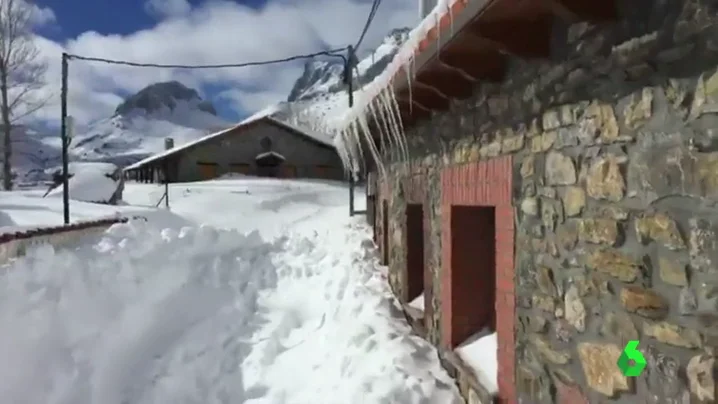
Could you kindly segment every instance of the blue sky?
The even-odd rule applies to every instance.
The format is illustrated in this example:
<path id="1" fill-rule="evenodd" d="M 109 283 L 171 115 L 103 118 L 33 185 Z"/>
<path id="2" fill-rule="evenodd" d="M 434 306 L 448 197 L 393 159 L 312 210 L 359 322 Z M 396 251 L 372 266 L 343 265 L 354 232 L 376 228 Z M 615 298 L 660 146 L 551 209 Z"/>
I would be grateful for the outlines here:
<path id="1" fill-rule="evenodd" d="M 35 3 L 42 7 L 48 7 L 53 10 L 60 28 L 42 29 L 41 33 L 55 40 L 62 40 L 75 37 L 86 31 L 95 31 L 105 34 L 117 34 L 126 35 L 152 26 L 157 22 L 156 18 L 147 12 L 147 0 L 36 0 Z M 258 9 L 265 5 L 269 0 L 254 0 L 238 1 L 234 0 L 235 3 Z M 187 0 L 191 6 L 198 6 L 203 2 L 200 0 Z"/>
<path id="2" fill-rule="evenodd" d="M 38 47 L 50 66 L 48 73 L 48 90 L 55 98 L 37 117 L 51 121 L 57 117 L 60 56 L 62 51 L 85 56 L 153 63 L 194 64 L 234 63 L 281 58 L 293 55 L 311 53 L 326 47 L 342 47 L 356 40 L 370 10 L 371 0 L 35 0 L 43 18 L 36 28 Z M 160 69 L 143 69 L 70 61 L 70 113 L 81 123 L 108 117 L 125 96 L 157 81 L 178 80 L 199 91 L 217 107 L 223 117 L 234 120 L 286 98 L 291 86 L 302 71 L 302 62 L 269 67 L 216 70 L 175 71 Z M 414 25 L 417 21 L 417 0 L 384 0 L 365 41 L 367 49 L 376 46 L 391 28 Z"/>

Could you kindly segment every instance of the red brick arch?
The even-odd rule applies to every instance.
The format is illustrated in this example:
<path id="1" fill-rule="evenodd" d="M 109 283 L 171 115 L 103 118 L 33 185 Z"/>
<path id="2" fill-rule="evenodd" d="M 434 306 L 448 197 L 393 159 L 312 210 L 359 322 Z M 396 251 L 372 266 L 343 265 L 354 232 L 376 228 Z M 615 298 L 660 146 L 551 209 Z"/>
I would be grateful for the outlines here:
<path id="1" fill-rule="evenodd" d="M 442 262 L 441 285 L 441 334 L 442 346 L 453 350 L 455 341 L 453 322 L 452 297 L 452 241 L 457 235 L 452 235 L 452 206 L 481 206 L 494 208 L 495 238 L 495 292 L 496 328 L 498 343 L 498 374 L 499 396 L 502 403 L 516 403 L 515 382 L 515 344 L 514 229 L 514 216 L 511 202 L 512 190 L 512 159 L 509 155 L 475 163 L 452 166 L 443 169 L 441 175 Z M 477 303 L 474 296 L 470 301 L 453 302 L 463 306 Z"/>

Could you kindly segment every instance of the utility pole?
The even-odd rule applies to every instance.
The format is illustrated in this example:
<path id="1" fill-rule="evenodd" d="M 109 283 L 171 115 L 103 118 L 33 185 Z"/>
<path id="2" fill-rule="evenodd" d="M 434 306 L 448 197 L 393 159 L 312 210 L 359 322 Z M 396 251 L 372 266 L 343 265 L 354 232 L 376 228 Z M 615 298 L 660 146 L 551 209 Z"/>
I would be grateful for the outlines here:
<path id="1" fill-rule="evenodd" d="M 353 89 L 353 68 L 352 63 L 354 59 L 354 50 L 353 46 L 349 45 L 348 50 L 348 56 L 345 65 L 345 79 L 347 83 L 348 93 L 348 104 L 350 110 L 354 104 Z M 349 189 L 349 211 L 350 217 L 354 217 L 354 198 L 355 186 L 354 169 L 353 164 L 350 164 Z"/>
<path id="2" fill-rule="evenodd" d="M 70 223 L 69 196 L 69 172 L 68 153 L 69 141 L 67 131 L 67 121 L 68 77 L 68 65 L 69 55 L 63 52 L 62 57 L 62 68 L 61 72 L 62 76 L 61 89 L 61 132 L 62 154 L 62 169 L 63 191 L 63 208 L 64 224 L 67 225 Z"/>

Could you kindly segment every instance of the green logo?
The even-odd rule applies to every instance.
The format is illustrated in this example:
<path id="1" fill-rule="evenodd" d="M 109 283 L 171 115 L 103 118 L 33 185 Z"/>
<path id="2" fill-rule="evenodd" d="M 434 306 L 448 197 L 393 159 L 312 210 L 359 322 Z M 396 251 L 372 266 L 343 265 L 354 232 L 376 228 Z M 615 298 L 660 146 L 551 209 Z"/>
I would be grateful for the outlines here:
<path id="1" fill-rule="evenodd" d="M 618 360 L 617 364 L 619 368 L 625 376 L 632 377 L 640 376 L 646 366 L 647 363 L 642 353 L 636 349 L 640 342 L 636 340 L 631 340 L 626 345 L 621 355 Z"/>

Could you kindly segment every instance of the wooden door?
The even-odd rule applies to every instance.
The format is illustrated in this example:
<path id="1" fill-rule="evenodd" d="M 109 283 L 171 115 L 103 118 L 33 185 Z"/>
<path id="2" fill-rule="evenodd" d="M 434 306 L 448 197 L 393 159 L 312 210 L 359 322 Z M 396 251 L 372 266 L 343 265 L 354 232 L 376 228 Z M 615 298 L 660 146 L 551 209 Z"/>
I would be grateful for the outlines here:
<path id="1" fill-rule="evenodd" d="M 297 170 L 296 166 L 292 165 L 285 164 L 281 166 L 281 171 L 282 175 L 280 175 L 284 178 L 296 178 L 297 174 Z"/>
<path id="2" fill-rule="evenodd" d="M 231 167 L 230 168 L 231 172 L 235 173 L 244 174 L 246 175 L 250 173 L 251 169 L 251 165 L 246 163 L 234 163 L 229 166 Z"/>
<path id="3" fill-rule="evenodd" d="M 318 178 L 327 179 L 328 179 L 332 176 L 330 175 L 332 167 L 327 165 L 318 165 L 315 167 L 315 171 Z"/>
<path id="4" fill-rule="evenodd" d="M 206 180 L 216 178 L 218 175 L 218 165 L 215 163 L 207 163 L 201 162 L 203 163 L 197 163 L 200 173 L 201 179 Z"/>

